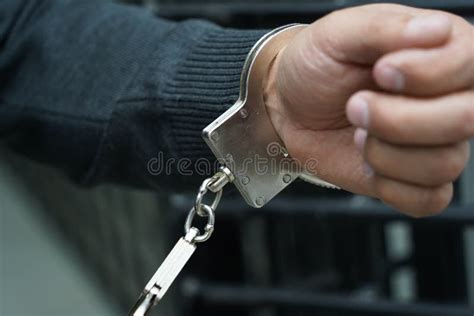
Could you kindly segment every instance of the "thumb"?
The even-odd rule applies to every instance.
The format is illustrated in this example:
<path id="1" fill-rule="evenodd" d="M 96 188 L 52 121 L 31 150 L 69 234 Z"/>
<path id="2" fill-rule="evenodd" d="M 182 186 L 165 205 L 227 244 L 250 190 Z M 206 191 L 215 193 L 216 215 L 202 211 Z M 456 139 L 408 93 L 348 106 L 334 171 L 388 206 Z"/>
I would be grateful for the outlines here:
<path id="1" fill-rule="evenodd" d="M 310 38 L 314 45 L 325 52 L 336 61 L 372 65 L 379 58 L 389 52 L 406 48 L 422 48 L 435 47 L 443 44 L 449 39 L 452 28 L 452 23 L 445 12 L 426 10 L 391 4 L 380 4 L 378 5 L 369 5 L 337 11 L 311 25 Z"/>

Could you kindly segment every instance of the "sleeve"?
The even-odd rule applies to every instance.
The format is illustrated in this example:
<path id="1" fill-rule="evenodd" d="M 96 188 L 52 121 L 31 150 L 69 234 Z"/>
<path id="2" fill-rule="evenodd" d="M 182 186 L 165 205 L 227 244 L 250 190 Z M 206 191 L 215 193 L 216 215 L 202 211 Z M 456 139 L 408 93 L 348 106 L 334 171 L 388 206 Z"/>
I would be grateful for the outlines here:
<path id="1" fill-rule="evenodd" d="M 246 55 L 265 31 L 225 29 L 205 21 L 193 20 L 176 23 L 157 18 L 145 9 L 123 5 L 108 1 L 86 0 L 1 0 L 0 5 L 0 139 L 3 145 L 34 160 L 61 169 L 79 183 L 87 185 L 110 181 L 141 187 L 181 188 L 195 184 L 210 172 L 203 164 L 206 160 L 211 167 L 215 159 L 201 138 L 201 130 L 230 106 L 238 96 L 240 75 Z"/>

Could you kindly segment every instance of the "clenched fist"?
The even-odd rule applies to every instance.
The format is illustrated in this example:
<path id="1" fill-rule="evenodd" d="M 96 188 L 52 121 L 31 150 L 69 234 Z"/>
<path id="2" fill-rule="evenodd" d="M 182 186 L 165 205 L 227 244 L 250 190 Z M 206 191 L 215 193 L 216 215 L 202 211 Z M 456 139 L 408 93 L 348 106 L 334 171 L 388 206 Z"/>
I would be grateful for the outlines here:
<path id="1" fill-rule="evenodd" d="M 302 162 L 314 157 L 319 160 L 318 176 L 351 192 L 376 197 L 405 213 L 416 217 L 437 214 L 449 204 L 453 193 L 453 182 L 461 173 L 469 158 L 469 139 L 474 136 L 474 28 L 462 18 L 444 12 L 418 9 L 396 5 L 369 5 L 335 12 L 317 21 L 298 34 L 275 59 L 265 85 L 266 105 L 273 124 L 292 156 Z"/>

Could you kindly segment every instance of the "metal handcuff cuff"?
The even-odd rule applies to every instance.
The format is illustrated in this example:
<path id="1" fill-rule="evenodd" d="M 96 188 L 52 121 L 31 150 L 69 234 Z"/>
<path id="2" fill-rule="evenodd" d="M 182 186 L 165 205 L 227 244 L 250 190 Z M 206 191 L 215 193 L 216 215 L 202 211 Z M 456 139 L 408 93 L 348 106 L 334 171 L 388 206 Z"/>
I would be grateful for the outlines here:
<path id="1" fill-rule="evenodd" d="M 195 204 L 190 211 L 185 224 L 185 236 L 181 238 L 143 290 L 137 302 L 130 312 L 129 316 L 147 316 L 152 308 L 161 300 L 194 252 L 197 244 L 208 240 L 214 231 L 215 217 L 214 213 L 221 199 L 223 187 L 229 183 L 234 183 L 245 200 L 251 207 L 260 208 L 297 178 L 325 187 L 338 188 L 310 174 L 293 163 L 287 152 L 283 143 L 274 128 L 267 113 L 263 97 L 263 80 L 273 60 L 290 39 L 303 29 L 307 25 L 293 24 L 278 28 L 266 34 L 254 45 L 246 59 L 241 77 L 240 95 L 235 104 L 203 130 L 203 138 L 221 164 L 220 170 L 213 176 L 203 181 L 196 198 Z M 208 220 L 203 232 L 191 225 L 196 214 Z M 212 205 L 203 203 L 203 197 L 209 191 L 216 193 Z M 260 165 L 264 162 L 264 168 Z"/>

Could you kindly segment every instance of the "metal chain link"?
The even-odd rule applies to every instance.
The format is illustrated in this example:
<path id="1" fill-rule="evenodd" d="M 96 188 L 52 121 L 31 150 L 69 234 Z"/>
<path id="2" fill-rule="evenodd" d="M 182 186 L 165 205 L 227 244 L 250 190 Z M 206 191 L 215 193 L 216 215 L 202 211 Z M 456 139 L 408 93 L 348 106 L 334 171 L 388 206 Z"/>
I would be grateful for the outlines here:
<path id="1" fill-rule="evenodd" d="M 234 179 L 233 175 L 227 167 L 222 166 L 218 172 L 213 176 L 204 180 L 201 185 L 197 194 L 194 207 L 189 212 L 185 222 L 184 230 L 186 235 L 193 229 L 199 230 L 199 234 L 193 238 L 192 242 L 199 243 L 205 242 L 211 237 L 214 230 L 215 222 L 215 211 L 221 199 L 223 191 L 223 187 L 228 183 L 232 182 Z M 208 220 L 203 232 L 192 225 L 196 214 L 201 217 L 207 217 Z M 210 205 L 203 203 L 204 196 L 210 191 L 216 194 L 213 201 Z"/>
<path id="2" fill-rule="evenodd" d="M 213 176 L 212 177 L 203 181 L 203 182 L 200 188 L 196 197 L 194 208 L 198 214 L 199 216 L 204 217 L 208 216 L 208 212 L 206 211 L 203 212 L 202 207 L 204 205 L 202 201 L 204 197 L 209 190 L 209 186 L 211 182 L 215 181 Z M 222 196 L 222 189 L 214 193 L 216 194 L 214 199 L 211 205 L 209 206 L 213 209 L 211 210 L 216 210 Z"/>

